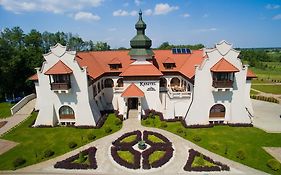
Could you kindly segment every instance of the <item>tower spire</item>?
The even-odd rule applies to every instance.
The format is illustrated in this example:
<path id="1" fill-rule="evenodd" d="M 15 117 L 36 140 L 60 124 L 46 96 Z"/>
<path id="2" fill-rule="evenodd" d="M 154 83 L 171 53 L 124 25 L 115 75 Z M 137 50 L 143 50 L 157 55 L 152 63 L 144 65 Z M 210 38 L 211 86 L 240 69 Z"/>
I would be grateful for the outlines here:
<path id="1" fill-rule="evenodd" d="M 135 23 L 135 27 L 137 31 L 137 35 L 130 41 L 131 49 L 129 53 L 129 55 L 134 56 L 150 56 L 154 55 L 154 54 L 150 47 L 151 47 L 152 43 L 151 41 L 145 34 L 146 25 L 142 18 L 142 12 L 140 8 L 139 14 L 139 18 L 136 24 Z"/>

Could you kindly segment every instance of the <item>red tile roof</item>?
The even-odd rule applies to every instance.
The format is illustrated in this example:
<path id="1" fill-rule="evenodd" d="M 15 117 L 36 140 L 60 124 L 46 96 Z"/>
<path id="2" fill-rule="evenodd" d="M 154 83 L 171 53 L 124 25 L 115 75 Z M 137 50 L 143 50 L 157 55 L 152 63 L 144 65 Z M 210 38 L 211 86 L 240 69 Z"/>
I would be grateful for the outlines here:
<path id="1" fill-rule="evenodd" d="M 128 68 L 121 73 L 120 76 L 162 76 L 163 74 L 152 64 L 132 64 L 128 66 Z"/>
<path id="2" fill-rule="evenodd" d="M 112 59 L 109 63 L 110 64 L 121 64 L 121 60 L 120 62 L 119 58 L 116 57 Z"/>
<path id="3" fill-rule="evenodd" d="M 60 60 L 48 70 L 43 74 L 49 75 L 64 74 L 68 74 L 72 73 L 72 70 L 65 64 Z"/>
<path id="4" fill-rule="evenodd" d="M 101 76 L 105 73 L 114 72 L 118 72 L 120 73 L 125 71 L 133 61 L 128 54 L 129 50 L 119 50 L 117 51 L 100 51 L 82 52 L 78 52 L 76 56 L 76 60 L 81 67 L 87 66 L 88 75 L 95 79 Z M 195 65 L 200 65 L 204 59 L 203 56 L 203 50 L 195 50 L 190 54 L 174 54 L 169 50 L 154 50 L 156 63 L 158 64 L 159 68 L 158 70 L 163 73 L 168 72 L 178 72 L 189 78 L 193 77 L 195 73 Z M 108 64 L 116 58 L 118 58 L 122 64 L 122 67 L 117 70 L 111 70 Z M 177 67 L 170 69 L 165 69 L 163 64 L 168 57 L 174 60 Z"/>
<path id="5" fill-rule="evenodd" d="M 174 59 L 173 59 L 169 57 L 162 63 L 170 64 L 168 63 L 175 63 Z"/>
<path id="6" fill-rule="evenodd" d="M 144 96 L 144 92 L 140 89 L 133 83 L 131 84 L 130 84 L 122 94 L 121 96 L 124 97 L 142 97 Z"/>
<path id="7" fill-rule="evenodd" d="M 239 72 L 239 69 L 237 68 L 225 59 L 223 58 L 219 60 L 211 69 L 212 72 Z"/>
<path id="8" fill-rule="evenodd" d="M 257 76 L 256 76 L 254 72 L 253 74 L 253 71 L 248 68 L 247 73 L 247 78 L 257 78 Z"/>
<path id="9" fill-rule="evenodd" d="M 33 75 L 28 78 L 28 80 L 35 81 L 39 80 L 38 79 L 38 77 L 37 73 Z"/>

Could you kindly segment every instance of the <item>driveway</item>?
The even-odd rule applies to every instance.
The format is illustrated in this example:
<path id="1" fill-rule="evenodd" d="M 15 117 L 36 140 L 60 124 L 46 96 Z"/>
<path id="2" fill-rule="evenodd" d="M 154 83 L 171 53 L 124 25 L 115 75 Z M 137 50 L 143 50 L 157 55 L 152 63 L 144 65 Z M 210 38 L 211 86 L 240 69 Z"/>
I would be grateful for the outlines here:
<path id="1" fill-rule="evenodd" d="M 271 103 L 263 101 L 255 100 L 252 99 L 252 103 L 254 111 L 254 117 L 253 122 L 254 126 L 263 130 L 269 133 L 281 133 L 281 117 L 280 119 L 281 111 L 281 105 L 279 104 Z"/>

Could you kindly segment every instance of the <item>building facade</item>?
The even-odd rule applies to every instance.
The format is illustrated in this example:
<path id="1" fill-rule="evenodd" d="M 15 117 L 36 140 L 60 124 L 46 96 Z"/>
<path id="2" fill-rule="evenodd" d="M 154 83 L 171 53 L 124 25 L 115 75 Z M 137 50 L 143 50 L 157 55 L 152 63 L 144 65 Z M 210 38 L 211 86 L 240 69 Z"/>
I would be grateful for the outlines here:
<path id="1" fill-rule="evenodd" d="M 192 50 L 185 48 L 175 48 L 171 50 L 151 50 L 151 41 L 145 34 L 146 25 L 142 19 L 142 13 L 140 12 L 138 21 L 135 26 L 137 34 L 130 42 L 131 50 L 81 52 L 67 51 L 66 47 L 58 44 L 51 48 L 49 53 L 44 55 L 45 61 L 41 68 L 37 68 L 37 74 L 29 78 L 34 81 L 37 97 L 36 108 L 39 112 L 34 126 L 43 125 L 86 125 L 95 126 L 101 117 L 101 111 L 108 110 L 118 110 L 125 120 L 130 117 L 136 117 L 140 119 L 145 109 L 153 109 L 163 113 L 164 119 L 183 118 L 187 125 L 218 123 L 251 123 L 253 112 L 249 94 L 251 85 L 251 79 L 256 77 L 249 69 L 247 65 L 243 65 L 239 57 L 239 51 L 233 50 L 232 45 L 224 41 L 219 42 L 213 49 L 205 48 L 198 50 Z"/>

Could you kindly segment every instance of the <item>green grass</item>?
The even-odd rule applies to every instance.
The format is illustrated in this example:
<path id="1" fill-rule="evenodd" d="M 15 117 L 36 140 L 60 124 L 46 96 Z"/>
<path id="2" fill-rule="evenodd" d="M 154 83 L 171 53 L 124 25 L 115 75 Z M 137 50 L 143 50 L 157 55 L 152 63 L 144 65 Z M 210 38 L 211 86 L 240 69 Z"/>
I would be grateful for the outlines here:
<path id="1" fill-rule="evenodd" d="M 251 87 L 254 89 L 264 92 L 268 93 L 277 94 L 281 94 L 281 85 L 252 85 Z"/>
<path id="2" fill-rule="evenodd" d="M 124 160 L 130 163 L 134 163 L 134 156 L 131 152 L 127 151 L 117 151 L 117 154 Z"/>
<path id="3" fill-rule="evenodd" d="M 193 161 L 191 166 L 194 167 L 203 166 L 201 164 L 198 162 L 200 162 L 200 158 L 201 157 L 197 156 L 193 159 L 195 160 Z M 214 166 L 214 164 L 204 159 L 203 160 L 204 164 L 203 167 L 204 166 L 210 167 Z"/>
<path id="4" fill-rule="evenodd" d="M 13 106 L 11 103 L 3 102 L 1 103 L 0 104 L 0 118 L 6 118 L 11 116 L 10 108 Z"/>
<path id="5" fill-rule="evenodd" d="M 126 137 L 120 141 L 122 142 L 120 143 L 129 143 L 134 141 L 135 139 L 136 141 L 137 135 L 131 135 L 127 137 Z"/>
<path id="6" fill-rule="evenodd" d="M 14 141 L 20 143 L 19 145 L 4 154 L 0 155 L 0 170 L 9 170 L 14 169 L 12 162 L 18 157 L 22 157 L 28 161 L 23 166 L 31 165 L 48 159 L 42 158 L 45 150 L 49 149 L 54 150 L 55 154 L 52 158 L 63 154 L 71 150 L 68 145 L 69 141 L 73 141 L 78 144 L 77 148 L 90 142 L 87 138 L 87 134 L 93 133 L 96 135 L 96 139 L 100 138 L 113 133 L 119 130 L 123 126 L 121 125 L 116 126 L 115 123 L 116 118 L 114 114 L 110 114 L 104 124 L 100 129 L 81 129 L 70 127 L 39 128 L 33 128 L 29 127 L 33 122 L 36 119 L 37 113 L 33 113 L 28 119 L 19 126 L 7 133 L 0 139 L 4 139 Z M 104 128 L 111 127 L 113 132 L 107 134 L 104 129 Z"/>
<path id="7" fill-rule="evenodd" d="M 254 68 L 250 68 L 257 76 L 259 80 L 259 81 L 254 80 L 253 83 L 264 83 L 273 82 L 270 80 L 277 80 L 281 81 L 281 69 L 264 69 L 258 68 L 252 67 Z M 262 79 L 263 81 L 260 80 Z"/>
<path id="8" fill-rule="evenodd" d="M 156 161 L 163 157 L 165 155 L 165 151 L 154 151 L 149 157 L 149 163 L 151 164 Z"/>
<path id="9" fill-rule="evenodd" d="M 184 128 L 180 122 L 167 122 L 167 128 L 161 128 L 161 122 L 157 116 L 155 119 L 148 118 L 150 125 L 146 125 L 151 127 L 154 126 L 160 129 L 164 129 L 168 131 L 178 135 L 202 147 L 211 151 L 227 158 L 254 168 L 266 172 L 270 174 L 281 174 L 281 170 L 277 171 L 271 170 L 266 164 L 269 159 L 272 159 L 272 156 L 267 153 L 262 147 L 281 147 L 281 134 L 274 133 L 270 134 L 263 131 L 257 128 L 251 127 L 238 127 L 220 126 L 216 126 L 212 128 L 208 128 L 194 129 Z M 236 156 L 237 150 L 244 150 L 246 158 L 243 160 L 238 159 Z M 199 136 L 202 140 L 199 142 L 195 142 L 193 139 L 194 136 Z M 181 128 L 184 131 L 181 133 L 177 133 L 177 128 Z M 145 125 L 145 120 L 142 120 L 142 125 Z"/>
<path id="10" fill-rule="evenodd" d="M 259 92 L 252 90 L 250 90 L 250 95 L 255 95 L 259 94 Z"/>
<path id="11" fill-rule="evenodd" d="M 161 139 L 153 135 L 150 135 L 149 133 L 148 137 L 148 141 L 149 140 L 155 143 L 163 143 L 165 142 Z"/>

